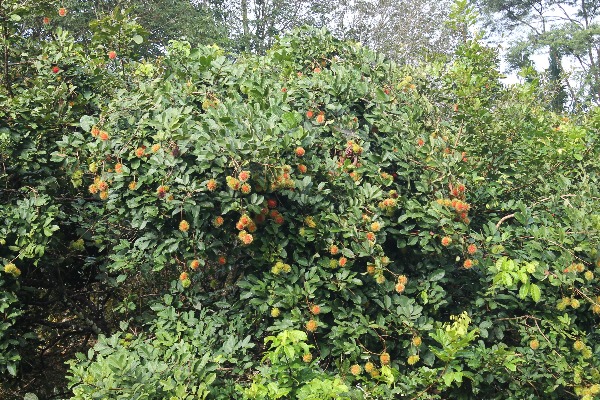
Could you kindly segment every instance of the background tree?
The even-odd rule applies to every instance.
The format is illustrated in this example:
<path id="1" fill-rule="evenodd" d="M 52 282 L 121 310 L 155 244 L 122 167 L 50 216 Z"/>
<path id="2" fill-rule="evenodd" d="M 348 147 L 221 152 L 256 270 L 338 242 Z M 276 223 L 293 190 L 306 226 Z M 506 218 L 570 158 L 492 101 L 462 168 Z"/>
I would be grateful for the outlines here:
<path id="1" fill-rule="evenodd" d="M 366 0 L 359 0 L 346 5 L 348 12 L 345 19 L 344 32 L 345 37 L 360 41 L 369 47 L 401 63 L 418 63 L 433 59 L 440 56 L 450 56 L 458 44 L 466 39 L 465 32 L 458 29 L 454 29 L 448 25 L 450 15 L 453 11 L 453 4 L 452 0 L 432 1 L 428 0 L 410 1 Z M 466 1 L 457 6 L 466 8 Z"/>
<path id="2" fill-rule="evenodd" d="M 521 67 L 530 63 L 530 58 L 533 53 L 541 49 L 547 52 L 549 60 L 548 76 L 555 88 L 553 107 L 560 109 L 567 89 L 572 107 L 581 107 L 590 102 L 597 104 L 600 100 L 600 76 L 599 72 L 600 28 L 597 21 L 600 14 L 600 5 L 599 1 L 550 0 L 506 1 L 490 0 L 482 0 L 475 2 L 489 19 L 487 26 L 498 32 L 517 34 L 520 39 L 512 41 L 507 60 L 513 68 Z M 565 63 L 574 69 L 565 76 Z M 502 25 L 494 22 L 499 20 L 503 21 Z"/>

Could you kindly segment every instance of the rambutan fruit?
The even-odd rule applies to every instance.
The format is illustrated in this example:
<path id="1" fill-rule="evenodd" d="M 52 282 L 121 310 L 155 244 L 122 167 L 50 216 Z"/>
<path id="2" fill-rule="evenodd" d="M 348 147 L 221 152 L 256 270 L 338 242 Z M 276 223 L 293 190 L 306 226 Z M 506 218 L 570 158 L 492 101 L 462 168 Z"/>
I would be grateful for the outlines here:
<path id="1" fill-rule="evenodd" d="M 189 223 L 185 220 L 181 220 L 179 224 L 179 230 L 182 232 L 187 232 L 189 229 Z"/>

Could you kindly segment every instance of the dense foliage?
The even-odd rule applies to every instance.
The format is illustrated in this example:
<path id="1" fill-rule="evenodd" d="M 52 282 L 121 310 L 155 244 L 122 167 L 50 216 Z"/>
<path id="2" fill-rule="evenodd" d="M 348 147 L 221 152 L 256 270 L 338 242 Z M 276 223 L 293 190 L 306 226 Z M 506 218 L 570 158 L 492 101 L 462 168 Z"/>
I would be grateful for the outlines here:
<path id="1" fill-rule="evenodd" d="M 172 41 L 161 58 L 140 60 L 146 42 L 143 28 L 121 11 L 93 25 L 93 45 L 78 42 L 60 28 L 47 33 L 48 40 L 28 41 L 19 34 L 20 20 L 38 11 L 2 8 L 7 50 L 12 58 L 28 53 L 22 63 L 6 64 L 0 123 L 1 198 L 0 347 L 1 393 L 5 398 L 27 397 L 149 399 L 403 398 L 418 399 L 591 399 L 600 393 L 600 351 L 596 329 L 599 316 L 600 230 L 598 170 L 600 114 L 594 109 L 584 115 L 561 115 L 548 110 L 536 80 L 510 88 L 501 86 L 495 54 L 474 38 L 461 45 L 451 61 L 414 68 L 397 65 L 358 44 L 339 41 L 323 30 L 299 29 L 281 38 L 263 56 L 230 54 L 215 46 L 193 48 L 186 42 Z"/>

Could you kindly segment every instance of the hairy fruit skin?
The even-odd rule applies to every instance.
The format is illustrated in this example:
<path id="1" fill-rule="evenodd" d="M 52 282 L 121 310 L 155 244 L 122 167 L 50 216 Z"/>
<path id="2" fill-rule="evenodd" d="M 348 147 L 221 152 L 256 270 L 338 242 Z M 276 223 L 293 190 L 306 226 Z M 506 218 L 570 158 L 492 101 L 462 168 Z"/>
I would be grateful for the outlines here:
<path id="1" fill-rule="evenodd" d="M 413 365 L 417 363 L 420 359 L 419 355 L 412 355 L 408 357 L 407 362 L 409 365 Z"/>
<path id="2" fill-rule="evenodd" d="M 312 319 L 306 323 L 306 330 L 310 332 L 314 332 L 317 330 L 318 324 L 316 320 Z"/>
<path id="3" fill-rule="evenodd" d="M 179 230 L 183 232 L 187 232 L 189 229 L 189 224 L 186 220 L 182 220 L 179 224 Z"/>
<path id="4" fill-rule="evenodd" d="M 536 339 L 534 339 L 530 341 L 529 345 L 532 350 L 537 350 L 539 347 L 539 341 Z"/>
<path id="5" fill-rule="evenodd" d="M 206 184 L 207 189 L 212 192 L 216 190 L 218 185 L 215 179 L 210 179 Z"/>
<path id="6" fill-rule="evenodd" d="M 390 363 L 390 357 L 389 353 L 385 352 L 380 355 L 380 361 L 382 365 L 389 365 Z"/>
<path id="7" fill-rule="evenodd" d="M 300 147 L 297 147 L 295 151 L 295 154 L 299 157 L 303 157 L 305 155 L 305 151 L 304 148 Z"/>
<path id="8" fill-rule="evenodd" d="M 180 281 L 184 281 L 184 280 L 188 279 L 188 274 L 186 272 L 182 272 L 179 277 Z"/>
<path id="9" fill-rule="evenodd" d="M 193 270 L 197 270 L 198 269 L 200 264 L 199 261 L 200 260 L 195 259 L 193 260 L 192 260 L 190 264 L 190 268 Z"/>
<path id="10" fill-rule="evenodd" d="M 57 74 L 60 70 L 61 69 L 57 66 L 53 66 L 52 68 L 52 72 L 55 74 Z"/>
<path id="11" fill-rule="evenodd" d="M 63 7 L 62 7 L 60 8 L 59 8 L 58 12 L 59 16 L 63 17 L 66 16 L 67 12 L 67 9 Z"/>
<path id="12" fill-rule="evenodd" d="M 361 374 L 362 370 L 361 366 L 357 364 L 355 364 L 350 367 L 350 373 L 355 376 L 357 376 Z"/>
<path id="13" fill-rule="evenodd" d="M 271 316 L 274 318 L 276 318 L 280 316 L 280 309 L 275 307 L 271 309 Z"/>
<path id="14" fill-rule="evenodd" d="M 118 54 L 114 51 L 109 51 L 107 55 L 108 55 L 108 58 L 112 60 L 116 59 L 117 55 Z"/>
<path id="15" fill-rule="evenodd" d="M 321 310 L 319 305 L 313 305 L 310 310 L 310 312 L 314 315 L 316 315 L 320 314 Z"/>
<path id="16" fill-rule="evenodd" d="M 470 244 L 467 248 L 467 250 L 468 254 L 472 255 L 476 253 L 478 249 L 477 249 L 476 245 L 472 244 Z"/>
<path id="17" fill-rule="evenodd" d="M 449 246 L 452 242 L 452 239 L 450 237 L 446 236 L 441 239 L 441 244 L 445 247 Z"/>
<path id="18" fill-rule="evenodd" d="M 472 268 L 473 264 L 473 261 L 469 259 L 468 259 L 464 261 L 463 266 L 466 269 L 468 269 Z"/>
<path id="19" fill-rule="evenodd" d="M 311 353 L 305 353 L 302 358 L 304 363 L 309 363 L 311 362 L 313 357 Z"/>

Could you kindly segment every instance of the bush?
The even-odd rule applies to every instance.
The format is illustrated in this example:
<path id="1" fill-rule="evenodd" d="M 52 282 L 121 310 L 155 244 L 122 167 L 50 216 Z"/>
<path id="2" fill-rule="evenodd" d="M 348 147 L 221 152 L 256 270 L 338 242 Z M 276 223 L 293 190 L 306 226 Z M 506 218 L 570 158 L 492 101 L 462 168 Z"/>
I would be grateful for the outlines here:
<path id="1" fill-rule="evenodd" d="M 56 174 L 74 199 L 66 208 L 51 191 L 43 204 L 44 226 L 71 224 L 77 236 L 45 235 L 70 245 L 78 270 L 59 264 L 107 297 L 93 319 L 81 307 L 77 314 L 101 335 L 89 355 L 80 354 L 70 363 L 69 384 L 76 398 L 106 397 L 179 398 L 393 398 L 593 398 L 599 387 L 595 325 L 600 311 L 596 281 L 599 272 L 598 113 L 570 118 L 547 111 L 536 95 L 536 81 L 509 89 L 501 86 L 494 53 L 474 39 L 463 44 L 452 63 L 413 69 L 398 66 L 357 44 L 338 41 L 324 31 L 302 28 L 279 40 L 265 56 L 231 55 L 214 46 L 192 49 L 184 42 L 171 42 L 164 59 L 123 63 L 126 73 L 108 74 L 114 87 L 95 98 L 95 108 L 74 115 L 49 153 Z M 29 236 L 11 231 L 9 250 L 1 255 L 6 262 L 17 259 L 19 244 Z M 21 220 L 12 215 L 6 226 L 17 226 Z M 45 272 L 32 269 L 24 279 Z"/>

